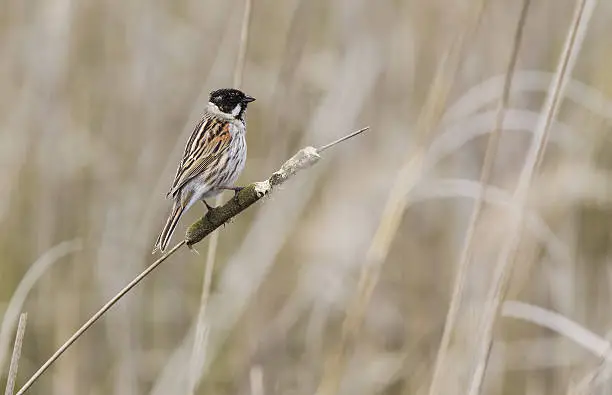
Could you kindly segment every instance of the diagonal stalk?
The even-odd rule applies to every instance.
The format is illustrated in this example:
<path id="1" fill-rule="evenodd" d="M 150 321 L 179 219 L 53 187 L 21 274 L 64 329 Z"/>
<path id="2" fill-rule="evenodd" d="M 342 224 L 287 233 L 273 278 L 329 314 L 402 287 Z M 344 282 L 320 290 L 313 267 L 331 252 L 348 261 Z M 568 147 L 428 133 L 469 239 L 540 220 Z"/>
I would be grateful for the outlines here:
<path id="1" fill-rule="evenodd" d="M 447 314 L 443 333 L 437 355 L 429 391 L 429 395 L 435 395 L 440 393 L 440 385 L 447 378 L 443 378 L 443 372 L 447 362 L 451 338 L 458 316 L 469 263 L 472 251 L 475 231 L 484 202 L 484 187 L 478 199 L 476 199 L 466 232 L 466 235 L 460 257 L 449 308 Z M 493 168 L 504 118 L 505 110 L 508 106 L 512 81 L 517 62 L 525 24 L 531 0 L 524 0 L 517 25 L 513 47 L 506 72 L 502 95 L 497 112 L 493 132 L 488 139 L 480 177 L 481 185 L 488 185 Z"/>

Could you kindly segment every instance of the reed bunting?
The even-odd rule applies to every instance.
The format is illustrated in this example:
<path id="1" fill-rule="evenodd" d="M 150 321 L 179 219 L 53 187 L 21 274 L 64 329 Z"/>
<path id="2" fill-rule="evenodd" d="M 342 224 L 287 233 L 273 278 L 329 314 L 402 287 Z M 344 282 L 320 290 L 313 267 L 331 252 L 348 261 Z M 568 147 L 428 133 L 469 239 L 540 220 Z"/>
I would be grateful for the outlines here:
<path id="1" fill-rule="evenodd" d="M 237 193 L 241 188 L 233 185 L 244 168 L 247 151 L 245 136 L 246 130 L 245 116 L 247 105 L 255 99 L 236 89 L 221 89 L 212 92 L 204 114 L 192 133 L 185 147 L 183 157 L 179 165 L 170 190 L 166 196 L 174 200 L 172 210 L 155 244 L 154 253 L 158 250 L 164 252 L 182 214 L 196 202 L 201 200 L 210 211 L 212 207 L 204 200 L 218 194 L 224 190 L 233 190 Z"/>

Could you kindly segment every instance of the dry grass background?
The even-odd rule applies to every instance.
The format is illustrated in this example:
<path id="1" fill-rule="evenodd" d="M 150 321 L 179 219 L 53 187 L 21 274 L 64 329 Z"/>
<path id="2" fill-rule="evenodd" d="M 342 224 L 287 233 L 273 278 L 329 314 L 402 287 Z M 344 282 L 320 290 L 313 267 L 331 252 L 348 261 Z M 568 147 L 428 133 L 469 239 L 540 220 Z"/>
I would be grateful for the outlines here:
<path id="1" fill-rule="evenodd" d="M 372 131 L 345 144 L 221 231 L 211 294 L 206 311 L 207 346 L 197 394 L 314 394 L 325 375 L 338 375 L 341 394 L 428 394 L 458 264 L 475 199 L 481 195 L 480 173 L 489 133 L 493 131 L 520 11 L 521 1 L 489 0 L 480 18 L 474 18 L 475 1 L 254 0 L 242 88 L 258 99 L 249 109 L 249 158 L 241 183 L 264 179 L 302 145 L 320 145 L 367 124 Z M 197 120 L 211 89 L 231 85 L 244 6 L 241 0 L 116 1 L 6 0 L 0 4 L 0 260 L 0 383 L 5 381 L 19 311 L 28 311 L 18 387 L 87 317 L 151 261 L 151 248 L 170 205 L 164 198 L 187 134 Z M 589 23 L 550 135 L 543 160 L 526 197 L 523 228 L 505 298 L 508 302 L 497 319 L 482 394 L 609 394 L 608 335 L 612 327 L 612 245 L 611 124 L 612 116 L 612 4 L 600 0 Z M 206 257 L 182 249 L 86 334 L 33 386 L 32 394 L 186 394 Z M 513 219 L 523 210 L 511 200 L 578 2 L 567 0 L 532 0 L 490 181 L 474 238 L 448 352 L 436 377 L 436 394 L 466 393 L 478 363 L 479 333 L 497 260 L 516 228 Z M 359 277 L 399 169 L 413 154 L 423 152 L 424 162 L 379 272 L 360 327 L 342 351 L 346 364 L 337 372 L 327 370 L 342 337 L 343 322 L 358 288 Z M 457 72 L 444 89 L 450 90 L 440 123 L 422 137 L 416 126 L 439 68 L 462 34 L 468 34 Z M 193 209 L 177 234 L 201 213 Z"/>

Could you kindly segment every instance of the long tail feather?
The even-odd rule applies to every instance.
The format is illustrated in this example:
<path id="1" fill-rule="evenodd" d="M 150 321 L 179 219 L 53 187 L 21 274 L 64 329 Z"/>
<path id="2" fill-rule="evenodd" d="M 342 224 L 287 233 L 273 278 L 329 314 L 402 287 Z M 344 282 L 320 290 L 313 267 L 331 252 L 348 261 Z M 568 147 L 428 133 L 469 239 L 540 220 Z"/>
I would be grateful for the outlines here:
<path id="1" fill-rule="evenodd" d="M 180 218 L 185 208 L 179 202 L 175 202 L 173 205 L 172 211 L 167 220 L 155 244 L 154 253 L 158 250 L 163 253 L 165 250 L 174 232 Z"/>

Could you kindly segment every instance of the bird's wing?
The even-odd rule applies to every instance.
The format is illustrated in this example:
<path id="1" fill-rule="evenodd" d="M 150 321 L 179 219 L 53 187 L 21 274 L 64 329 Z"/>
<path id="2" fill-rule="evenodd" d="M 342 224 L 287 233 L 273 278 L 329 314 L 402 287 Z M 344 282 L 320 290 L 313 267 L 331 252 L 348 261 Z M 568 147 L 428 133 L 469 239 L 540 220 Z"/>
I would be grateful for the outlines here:
<path id="1" fill-rule="evenodd" d="M 229 148 L 231 139 L 230 128 L 229 124 L 214 117 L 205 116 L 196 126 L 185 147 L 184 154 L 178 168 L 171 189 L 166 196 L 172 196 L 190 180 L 206 169 L 209 165 L 222 156 L 225 151 Z"/>

